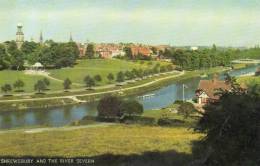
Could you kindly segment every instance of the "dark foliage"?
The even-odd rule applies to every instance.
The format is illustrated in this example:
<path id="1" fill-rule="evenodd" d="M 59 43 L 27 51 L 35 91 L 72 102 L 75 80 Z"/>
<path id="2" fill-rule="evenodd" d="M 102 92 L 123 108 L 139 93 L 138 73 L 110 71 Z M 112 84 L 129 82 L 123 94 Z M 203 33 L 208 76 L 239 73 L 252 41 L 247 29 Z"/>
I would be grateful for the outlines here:
<path id="1" fill-rule="evenodd" d="M 210 103 L 205 107 L 205 112 L 199 122 L 197 130 L 206 133 L 206 137 L 203 141 L 203 143 L 206 147 L 209 156 L 206 162 L 209 165 L 245 165 L 245 163 L 252 163 L 248 165 L 258 165 L 255 163 L 259 162 L 260 150 L 260 85 L 256 85 L 251 87 L 246 91 L 237 86 L 231 86 L 233 87 L 232 91 L 222 91 L 220 99 L 218 102 Z"/>
<path id="2" fill-rule="evenodd" d="M 99 102 L 97 108 L 98 112 L 98 116 L 101 117 L 116 117 L 121 116 L 120 110 L 120 106 L 122 102 L 122 100 L 115 96 L 106 96 L 102 98 Z"/>

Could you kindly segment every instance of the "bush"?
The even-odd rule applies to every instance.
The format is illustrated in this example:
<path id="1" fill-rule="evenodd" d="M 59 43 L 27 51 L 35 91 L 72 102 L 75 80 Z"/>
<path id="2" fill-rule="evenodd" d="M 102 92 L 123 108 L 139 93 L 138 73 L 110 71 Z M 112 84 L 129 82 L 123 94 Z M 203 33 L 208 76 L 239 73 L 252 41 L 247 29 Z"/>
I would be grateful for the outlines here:
<path id="1" fill-rule="evenodd" d="M 72 124 L 70 125 L 76 126 L 81 125 L 85 125 L 92 124 L 96 123 L 97 119 L 97 118 L 93 116 L 87 116 L 89 115 L 85 116 L 81 119 L 82 120 L 72 122 Z"/>
<path id="2" fill-rule="evenodd" d="M 118 97 L 114 96 L 106 96 L 102 98 L 99 102 L 97 107 L 98 113 L 98 117 L 107 117 L 105 118 L 113 117 L 117 117 L 121 116 L 120 111 L 120 106 L 122 102 Z"/>
<path id="3" fill-rule="evenodd" d="M 176 104 L 180 104 L 184 103 L 183 100 L 177 100 L 173 103 Z"/>
<path id="4" fill-rule="evenodd" d="M 131 115 L 133 116 L 126 115 L 124 116 L 120 119 L 121 124 L 122 123 L 131 124 L 135 124 L 150 125 L 155 125 L 156 123 L 156 119 L 151 117 L 135 116 Z"/>
<path id="5" fill-rule="evenodd" d="M 158 119 L 158 120 L 157 124 L 161 126 L 174 126 L 179 125 L 184 123 L 184 121 L 177 119 L 172 119 L 165 117 L 167 118 L 162 118 Z"/>
<path id="6" fill-rule="evenodd" d="M 178 110 L 178 114 L 180 114 L 184 116 L 184 118 L 188 118 L 190 115 L 191 114 L 195 112 L 196 112 L 196 110 L 193 104 L 188 102 L 184 102 L 179 106 Z"/>
<path id="7" fill-rule="evenodd" d="M 123 101 L 120 106 L 120 113 L 126 115 L 141 115 L 143 112 L 143 105 L 138 102 L 139 101 L 133 100 L 126 100 L 128 101 Z"/>
<path id="8" fill-rule="evenodd" d="M 100 116 L 96 118 L 96 121 L 101 122 L 112 122 L 117 123 L 121 120 L 120 119 L 119 117 L 100 117 Z"/>

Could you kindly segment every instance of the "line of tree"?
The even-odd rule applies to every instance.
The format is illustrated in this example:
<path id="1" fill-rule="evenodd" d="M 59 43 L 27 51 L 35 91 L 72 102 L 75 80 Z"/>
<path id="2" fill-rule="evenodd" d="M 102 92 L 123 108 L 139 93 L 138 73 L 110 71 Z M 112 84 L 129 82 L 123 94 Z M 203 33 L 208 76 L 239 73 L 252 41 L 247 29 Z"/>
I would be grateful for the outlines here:
<path id="1" fill-rule="evenodd" d="M 13 87 L 11 84 L 5 84 L 2 86 L 1 87 L 1 91 L 5 93 L 5 95 L 6 95 L 14 89 L 12 88 L 16 89 L 16 92 L 21 92 L 25 91 L 22 89 L 25 85 L 25 83 L 21 80 L 19 79 L 13 83 Z"/>
<path id="2" fill-rule="evenodd" d="M 183 69 L 191 70 L 198 69 L 214 67 L 219 66 L 231 66 L 231 61 L 235 59 L 244 58 L 256 58 L 260 59 L 260 48 L 258 47 L 247 49 L 225 49 L 217 48 L 214 44 L 212 48 L 205 48 L 197 50 L 181 49 L 174 48 L 170 49 L 166 49 L 164 53 L 163 54 L 164 57 L 172 59 L 173 63 L 179 66 Z"/>
<path id="3" fill-rule="evenodd" d="M 79 51 L 75 42 L 57 43 L 51 40 L 47 40 L 42 46 L 38 43 L 25 41 L 20 49 L 17 48 L 15 41 L 8 41 L 0 45 L 0 70 L 7 69 L 23 70 L 26 61 L 31 65 L 37 62 L 41 63 L 46 67 L 51 67 L 58 68 L 62 67 L 73 66 L 75 62 L 79 55 Z"/>

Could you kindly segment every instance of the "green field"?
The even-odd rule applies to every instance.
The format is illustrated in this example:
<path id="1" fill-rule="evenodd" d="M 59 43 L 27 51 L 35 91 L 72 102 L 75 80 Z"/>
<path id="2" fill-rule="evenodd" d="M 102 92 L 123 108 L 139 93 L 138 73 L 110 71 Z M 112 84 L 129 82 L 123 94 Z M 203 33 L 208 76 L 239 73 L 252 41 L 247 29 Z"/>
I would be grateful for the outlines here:
<path id="1" fill-rule="evenodd" d="M 28 75 L 24 74 L 24 72 L 22 71 L 4 70 L 5 71 L 0 71 L 0 86 L 7 83 L 13 85 L 13 84 L 16 80 L 20 79 L 25 83 L 25 87 L 23 88 L 25 91 L 26 92 L 30 92 L 34 91 L 34 84 L 39 80 L 44 78 L 44 76 Z M 57 81 L 51 80 L 49 78 L 50 82 L 50 89 L 53 90 L 57 90 L 62 88 L 62 83 Z"/>
<path id="2" fill-rule="evenodd" d="M 0 156 L 56 156 L 71 157 L 86 156 L 90 157 L 104 155 L 104 154 L 117 155 L 131 155 L 136 154 L 141 155 L 148 152 L 162 153 L 170 151 L 173 151 L 177 153 L 183 153 L 190 156 L 192 152 L 192 142 L 200 139 L 204 135 L 195 133 L 187 128 L 181 127 L 176 128 L 143 126 L 135 125 L 123 125 L 119 124 L 117 125 L 103 126 L 78 129 L 67 131 L 45 131 L 38 133 L 11 132 L 9 133 L 0 133 Z M 176 160 L 174 156 L 171 157 Z"/>
<path id="3" fill-rule="evenodd" d="M 141 69 L 149 68 L 153 67 L 156 63 L 160 63 L 158 62 L 153 62 L 149 66 L 149 61 L 143 61 L 143 63 L 140 61 L 135 61 L 137 62 L 123 60 L 113 59 L 92 59 L 90 60 L 79 60 L 77 65 L 76 65 L 72 68 L 66 68 L 54 70 L 48 70 L 51 74 L 51 76 L 62 80 L 68 78 L 72 80 L 72 82 L 77 83 L 84 84 L 83 80 L 86 75 L 94 76 L 98 74 L 102 76 L 102 82 L 99 83 L 99 85 L 104 85 L 109 83 L 108 79 L 107 81 L 107 76 L 109 73 L 113 73 L 116 78 L 116 74 L 120 71 L 124 71 L 131 70 L 135 68 L 138 69 L 143 68 Z M 163 62 L 159 62 L 162 64 L 168 64 L 170 63 Z"/>
<path id="4" fill-rule="evenodd" d="M 109 73 L 113 73 L 115 76 L 120 71 L 132 70 L 134 68 L 138 69 L 143 68 L 152 68 L 157 62 L 153 61 L 151 65 L 147 60 L 146 62 L 136 61 L 137 62 L 123 60 L 111 59 L 107 60 L 103 59 L 89 59 L 87 60 L 79 60 L 75 66 L 71 68 L 65 68 L 52 70 L 48 70 L 50 76 L 58 80 L 49 79 L 51 83 L 49 87 L 50 91 L 63 90 L 63 86 L 62 83 L 65 78 L 70 78 L 73 83 L 77 83 L 84 84 L 83 81 L 84 77 L 87 75 L 93 76 L 97 74 L 101 75 L 103 81 L 98 84 L 100 85 L 104 85 L 109 83 L 106 77 Z M 0 71 L 0 86 L 6 83 L 13 85 L 16 80 L 20 79 L 25 82 L 25 86 L 23 89 L 27 92 L 34 92 L 34 84 L 40 79 L 44 78 L 44 76 L 31 75 L 27 75 L 22 71 L 2 70 L 4 71 Z M 77 85 L 73 84 L 72 88 L 81 88 L 85 85 Z M 159 62 L 163 65 L 166 65 L 170 63 L 164 62 Z"/>

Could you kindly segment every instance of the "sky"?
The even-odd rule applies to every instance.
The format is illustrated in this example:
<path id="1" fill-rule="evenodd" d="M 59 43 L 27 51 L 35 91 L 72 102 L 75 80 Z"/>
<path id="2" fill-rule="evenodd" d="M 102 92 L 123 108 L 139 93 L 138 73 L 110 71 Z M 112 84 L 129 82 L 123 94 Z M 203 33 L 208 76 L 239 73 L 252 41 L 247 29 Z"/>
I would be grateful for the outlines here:
<path id="1" fill-rule="evenodd" d="M 209 46 L 214 43 L 220 46 L 252 46 L 260 43 L 260 0 L 151 0 L 0 0 L 0 41 L 15 40 L 16 26 L 19 22 L 23 24 L 23 31 L 25 35 L 25 39 L 38 41 L 40 32 L 42 31 L 44 39 L 52 39 L 56 41 L 68 41 L 71 31 L 74 41 L 81 42 L 129 42 L 151 44 L 167 44 L 180 46 L 183 45 L 198 46 L 202 45 Z"/>

